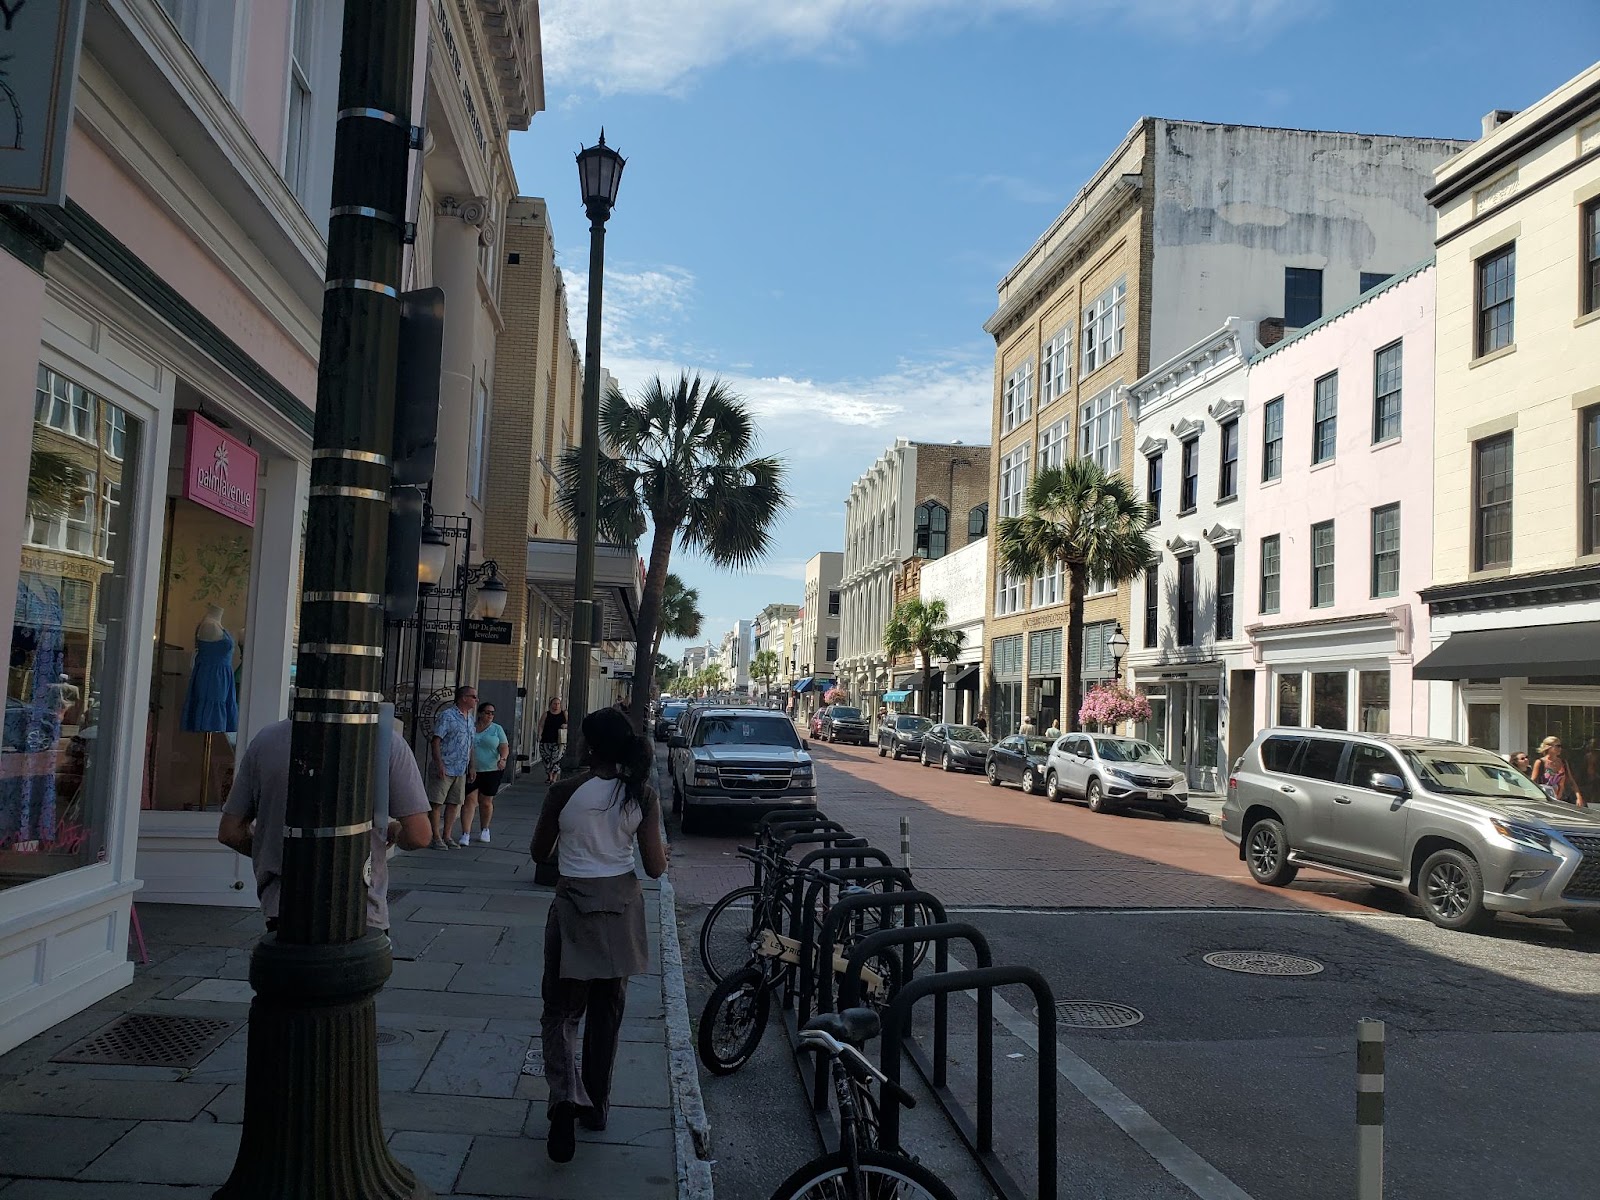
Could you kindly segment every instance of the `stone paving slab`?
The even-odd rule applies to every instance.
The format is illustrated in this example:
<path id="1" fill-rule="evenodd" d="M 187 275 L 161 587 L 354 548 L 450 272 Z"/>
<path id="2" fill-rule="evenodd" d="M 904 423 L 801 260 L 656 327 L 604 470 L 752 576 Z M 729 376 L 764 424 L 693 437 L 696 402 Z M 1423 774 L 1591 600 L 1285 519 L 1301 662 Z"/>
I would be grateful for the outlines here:
<path id="1" fill-rule="evenodd" d="M 49 1115 L 0 1114 L 0 1173 L 39 1177 L 71 1178 L 88 1166 L 135 1126 L 135 1122 Z"/>
<path id="2" fill-rule="evenodd" d="M 480 964 L 488 961 L 504 935 L 503 931 L 494 927 L 470 927 L 452 926 L 447 933 L 443 926 L 438 926 L 434 937 L 430 938 L 427 945 L 416 957 L 424 961 L 461 964 Z M 414 923 L 406 922 L 412 928 L 418 928 Z"/>
<path id="3" fill-rule="evenodd" d="M 468 1134 L 444 1134 L 413 1131 L 397 1131 L 389 1139 L 389 1144 L 397 1159 L 412 1170 L 420 1180 L 437 1194 L 450 1195 L 474 1139 Z"/>
<path id="4" fill-rule="evenodd" d="M 664 1200 L 676 1196 L 675 1160 L 672 1150 L 652 1147 L 620 1146 L 580 1141 L 577 1156 L 568 1164 L 552 1164 L 545 1155 L 542 1143 L 525 1138 L 477 1137 L 456 1184 L 463 1192 L 502 1197 L 535 1197 L 546 1200 Z"/>
<path id="5" fill-rule="evenodd" d="M 578 1130 L 580 1144 L 586 1142 L 670 1149 L 673 1144 L 673 1122 L 670 1114 L 662 1109 L 613 1105 L 608 1116 L 607 1128 L 603 1131 Z M 544 1139 L 548 1130 L 548 1120 L 542 1104 L 533 1104 L 523 1131 L 525 1137 Z"/>
<path id="6" fill-rule="evenodd" d="M 8 1187 L 0 1183 L 0 1194 L 7 1200 L 211 1200 L 215 1190 L 213 1186 L 186 1186 L 134 1183 L 82 1182 L 40 1179 L 20 1179 Z"/>
<path id="7" fill-rule="evenodd" d="M 481 1134 L 519 1133 L 527 1118 L 529 1105 L 526 1100 L 465 1096 L 448 1096 L 417 1093 L 391 1093 L 383 1096 L 382 1117 L 385 1129 Z"/>
<path id="8" fill-rule="evenodd" d="M 27 1075 L 0 1090 L 0 1112 L 136 1120 L 189 1121 L 206 1108 L 221 1090 L 222 1085 L 199 1082 L 165 1082 L 125 1080 L 110 1088 L 104 1081 L 75 1077 L 47 1069 Z"/>
<path id="9" fill-rule="evenodd" d="M 529 1044 L 528 1037 L 508 1034 L 448 1032 L 443 1039 L 414 1088 L 417 1092 L 455 1096 L 512 1097 Z"/>
<path id="10" fill-rule="evenodd" d="M 226 1181 L 236 1157 L 242 1126 L 201 1122 L 168 1122 L 146 1121 L 135 1126 L 78 1174 L 78 1178 L 135 1183 L 157 1181 L 175 1184 L 220 1184 Z"/>

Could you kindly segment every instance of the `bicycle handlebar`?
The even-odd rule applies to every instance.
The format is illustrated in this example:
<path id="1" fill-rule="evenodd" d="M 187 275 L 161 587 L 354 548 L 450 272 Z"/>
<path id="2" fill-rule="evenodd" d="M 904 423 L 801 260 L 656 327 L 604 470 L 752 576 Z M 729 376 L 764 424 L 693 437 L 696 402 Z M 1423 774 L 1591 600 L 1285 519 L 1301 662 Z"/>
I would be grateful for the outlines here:
<path id="1" fill-rule="evenodd" d="M 902 1087 L 890 1080 L 870 1062 L 860 1050 L 850 1044 L 841 1042 L 822 1030 L 803 1030 L 800 1035 L 801 1048 L 827 1054 L 830 1058 L 840 1060 L 847 1070 L 859 1077 L 864 1075 L 877 1082 L 881 1093 L 907 1109 L 916 1108 L 916 1099 Z"/>

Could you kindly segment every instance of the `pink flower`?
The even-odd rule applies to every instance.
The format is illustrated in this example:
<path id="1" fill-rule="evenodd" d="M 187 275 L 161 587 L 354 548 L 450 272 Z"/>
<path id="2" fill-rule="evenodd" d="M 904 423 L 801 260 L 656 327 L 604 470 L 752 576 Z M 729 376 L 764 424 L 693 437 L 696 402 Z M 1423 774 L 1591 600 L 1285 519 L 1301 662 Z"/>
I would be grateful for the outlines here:
<path id="1" fill-rule="evenodd" d="M 1115 726 L 1127 721 L 1148 721 L 1152 715 L 1145 695 L 1134 693 L 1119 681 L 1092 686 L 1085 696 L 1079 714 L 1079 723 L 1086 726 Z"/>

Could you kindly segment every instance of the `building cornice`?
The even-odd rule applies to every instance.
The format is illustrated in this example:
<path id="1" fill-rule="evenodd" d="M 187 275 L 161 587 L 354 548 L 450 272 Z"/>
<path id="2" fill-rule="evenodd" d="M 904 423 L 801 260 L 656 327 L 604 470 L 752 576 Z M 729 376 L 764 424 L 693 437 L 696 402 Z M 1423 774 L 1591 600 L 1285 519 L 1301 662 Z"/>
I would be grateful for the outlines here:
<path id="1" fill-rule="evenodd" d="M 1557 604 L 1600 600 L 1600 563 L 1580 566 L 1439 585 L 1422 589 L 1420 597 L 1434 615 L 1547 606 Z"/>

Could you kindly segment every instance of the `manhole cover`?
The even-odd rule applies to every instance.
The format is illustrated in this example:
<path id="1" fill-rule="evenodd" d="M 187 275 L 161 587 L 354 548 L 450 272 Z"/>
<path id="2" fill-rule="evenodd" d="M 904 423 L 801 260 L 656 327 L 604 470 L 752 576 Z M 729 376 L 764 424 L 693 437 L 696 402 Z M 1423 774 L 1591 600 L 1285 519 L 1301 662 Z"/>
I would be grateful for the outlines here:
<path id="1" fill-rule="evenodd" d="M 1055 1003 L 1057 1025 L 1075 1028 L 1102 1029 L 1122 1028 L 1135 1025 L 1143 1021 L 1145 1014 L 1129 1006 L 1108 1002 L 1068 1000 Z"/>
<path id="2" fill-rule="evenodd" d="M 51 1061 L 62 1063 L 183 1068 L 195 1066 L 238 1028 L 239 1022 L 224 1019 L 140 1013 L 126 1015 L 54 1056 Z"/>
<path id="3" fill-rule="evenodd" d="M 1298 956 L 1262 951 L 1217 951 L 1205 954 L 1204 961 L 1213 967 L 1236 972 L 1277 977 L 1314 975 L 1323 971 L 1323 965 L 1317 961 Z"/>
<path id="4" fill-rule="evenodd" d="M 384 1028 L 379 1028 L 376 1035 L 376 1045 L 385 1046 L 410 1043 L 414 1040 L 413 1036 L 409 1031 Z"/>

